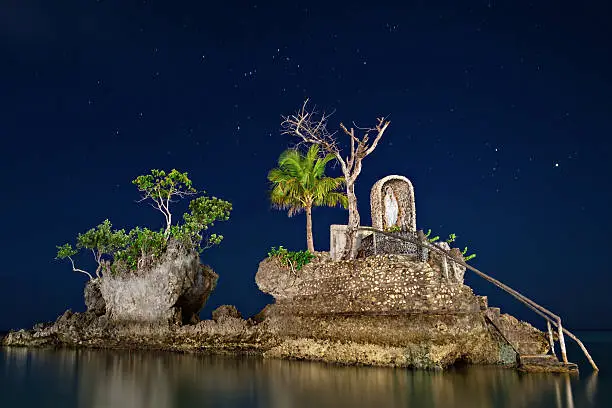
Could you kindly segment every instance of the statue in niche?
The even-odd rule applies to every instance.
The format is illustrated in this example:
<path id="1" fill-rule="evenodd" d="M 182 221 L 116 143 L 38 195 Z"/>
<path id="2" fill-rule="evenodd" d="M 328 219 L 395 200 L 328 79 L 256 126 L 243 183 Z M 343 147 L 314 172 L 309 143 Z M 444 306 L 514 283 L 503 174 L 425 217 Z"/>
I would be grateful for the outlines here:
<path id="1" fill-rule="evenodd" d="M 390 186 L 385 187 L 384 206 L 384 211 L 385 223 L 387 228 L 394 226 L 398 224 L 399 216 L 399 206 L 398 201 L 393 190 Z"/>
<path id="2" fill-rule="evenodd" d="M 381 230 L 400 228 L 398 229 L 404 232 L 416 232 L 416 216 L 414 196 L 414 190 L 411 182 L 405 177 L 397 175 L 389 175 L 377 181 L 373 186 L 370 195 L 370 201 L 372 221 L 372 227 Z"/>

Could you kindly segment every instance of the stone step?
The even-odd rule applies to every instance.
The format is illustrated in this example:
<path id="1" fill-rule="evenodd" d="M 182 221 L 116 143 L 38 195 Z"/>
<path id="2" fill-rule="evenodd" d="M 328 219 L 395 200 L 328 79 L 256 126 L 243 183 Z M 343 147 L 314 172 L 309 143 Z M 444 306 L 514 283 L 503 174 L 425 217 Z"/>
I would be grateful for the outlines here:
<path id="1" fill-rule="evenodd" d="M 545 365 L 554 364 L 560 364 L 556 356 L 549 354 L 541 354 L 529 355 L 523 354 L 519 356 L 520 364 L 547 364 Z"/>
<path id="2" fill-rule="evenodd" d="M 537 354 L 531 355 L 523 354 L 519 356 L 519 370 L 530 372 L 558 372 L 563 373 L 570 372 L 568 373 L 578 372 L 578 366 L 573 363 L 569 363 L 565 364 L 559 361 L 556 356 L 548 354 Z"/>

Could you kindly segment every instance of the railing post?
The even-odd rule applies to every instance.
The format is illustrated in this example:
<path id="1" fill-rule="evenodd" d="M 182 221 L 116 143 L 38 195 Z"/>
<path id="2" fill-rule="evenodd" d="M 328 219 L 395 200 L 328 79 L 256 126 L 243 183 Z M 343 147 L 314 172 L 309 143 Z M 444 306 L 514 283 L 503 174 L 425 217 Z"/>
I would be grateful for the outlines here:
<path id="1" fill-rule="evenodd" d="M 550 347 L 552 355 L 556 356 L 556 354 L 554 348 L 554 341 L 552 327 L 551 323 L 547 319 L 547 328 L 549 340 Z"/>
<path id="2" fill-rule="evenodd" d="M 417 233 L 417 242 L 418 240 L 417 249 L 417 259 L 424 261 L 425 261 L 424 256 L 425 240 L 426 242 L 427 238 L 422 230 L 418 230 Z"/>
<path id="3" fill-rule="evenodd" d="M 562 359 L 564 364 L 568 364 L 568 362 L 565 345 L 563 330 L 561 322 L 561 321 L 560 317 L 557 321 L 558 334 Z"/>
<path id="4" fill-rule="evenodd" d="M 448 269 L 449 269 L 446 257 L 442 256 L 443 262 L 442 267 L 443 271 L 443 274 L 447 281 L 448 279 L 449 281 L 449 276 Z"/>

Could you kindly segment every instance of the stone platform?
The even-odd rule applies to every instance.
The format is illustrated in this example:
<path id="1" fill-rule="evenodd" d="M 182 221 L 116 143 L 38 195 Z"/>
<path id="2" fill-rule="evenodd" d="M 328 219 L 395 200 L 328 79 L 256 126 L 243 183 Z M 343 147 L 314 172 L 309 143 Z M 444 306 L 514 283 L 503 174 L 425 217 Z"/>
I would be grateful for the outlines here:
<path id="1" fill-rule="evenodd" d="M 269 258 L 261 262 L 255 281 L 261 290 L 275 297 L 276 303 L 270 307 L 262 321 L 280 343 L 264 352 L 264 356 L 355 364 L 382 365 L 434 369 L 449 367 L 457 363 L 517 366 L 517 351 L 500 330 L 492 324 L 486 315 L 488 308 L 486 299 L 475 295 L 468 286 L 445 277 L 426 262 L 420 262 L 408 255 L 382 255 L 348 261 L 332 261 L 327 253 L 318 253 L 315 259 L 298 272 L 291 273 L 274 258 Z M 518 339 L 527 339 L 534 352 L 545 353 L 549 350 L 545 334 L 525 323 L 512 319 L 502 319 L 506 324 L 506 335 L 511 332 Z"/>

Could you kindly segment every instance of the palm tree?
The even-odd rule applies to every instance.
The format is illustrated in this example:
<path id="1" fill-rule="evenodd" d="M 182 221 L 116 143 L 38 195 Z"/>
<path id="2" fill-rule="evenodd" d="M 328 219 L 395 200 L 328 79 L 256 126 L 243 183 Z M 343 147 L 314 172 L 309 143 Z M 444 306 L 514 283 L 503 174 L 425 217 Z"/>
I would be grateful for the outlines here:
<path id="1" fill-rule="evenodd" d="M 271 170 L 268 174 L 268 179 L 272 184 L 270 198 L 273 206 L 279 209 L 288 210 L 288 216 L 290 217 L 302 211 L 306 213 L 307 248 L 310 252 L 314 254 L 314 245 L 312 229 L 312 206 L 327 206 L 332 207 L 340 205 L 347 209 L 348 204 L 346 194 L 340 191 L 345 181 L 344 177 L 325 177 L 325 165 L 336 157 L 330 154 L 324 157 L 319 154 L 319 145 L 312 145 L 304 157 L 297 149 L 289 149 L 282 153 L 278 160 L 278 167 Z"/>

